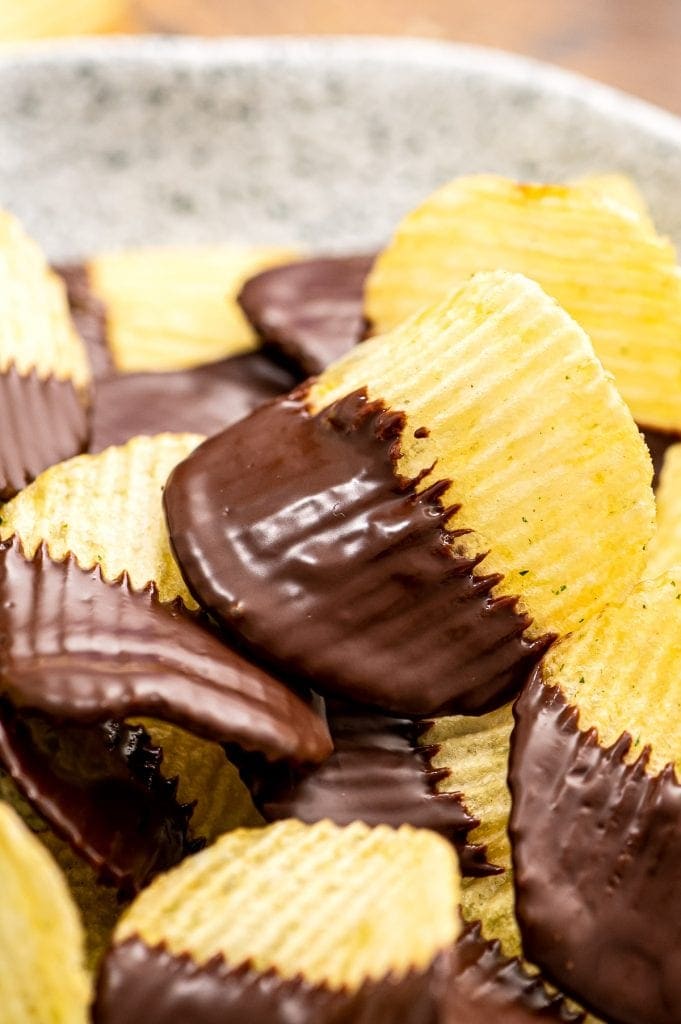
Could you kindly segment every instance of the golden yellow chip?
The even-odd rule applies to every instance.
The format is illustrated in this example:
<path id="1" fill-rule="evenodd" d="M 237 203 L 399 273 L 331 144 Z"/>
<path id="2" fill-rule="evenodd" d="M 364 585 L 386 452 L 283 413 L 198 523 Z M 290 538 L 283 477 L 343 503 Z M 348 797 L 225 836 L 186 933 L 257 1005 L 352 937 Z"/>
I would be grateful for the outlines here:
<path id="1" fill-rule="evenodd" d="M 676 444 L 669 447 L 665 453 L 664 460 L 656 495 L 657 511 L 657 529 L 648 546 L 649 559 L 646 569 L 646 576 L 653 578 L 668 569 L 681 564 L 681 444 Z"/>
<path id="2" fill-rule="evenodd" d="M 188 607 L 196 607 L 186 588 L 170 549 L 162 506 L 162 492 L 170 471 L 202 441 L 202 436 L 190 434 L 163 434 L 152 437 L 136 437 L 123 446 L 112 447 L 96 455 L 79 456 L 49 468 L 2 509 L 1 540 L 17 535 L 27 556 L 31 558 L 41 543 L 46 542 L 50 557 L 60 561 L 71 551 L 81 567 L 88 569 L 100 565 L 104 579 L 111 581 L 127 571 L 134 588 L 141 589 L 151 581 L 156 585 L 161 601 L 170 601 L 179 596 Z"/>
<path id="3" fill-rule="evenodd" d="M 435 744 L 440 748 L 431 760 L 432 768 L 446 768 L 449 774 L 437 784 L 438 792 L 462 793 L 467 810 L 481 823 L 469 836 L 469 842 L 486 845 L 488 861 L 503 870 L 501 874 L 462 879 L 461 903 L 464 919 L 471 922 L 481 921 L 483 936 L 489 940 L 499 940 L 506 956 L 521 956 L 521 940 L 515 916 L 511 853 L 507 830 L 511 804 L 507 783 L 507 775 L 510 737 L 513 727 L 512 706 L 508 704 L 490 713 L 480 716 L 450 716 L 437 719 L 421 739 L 422 744 Z"/>
<path id="4" fill-rule="evenodd" d="M 146 718 L 137 720 L 149 733 L 152 743 L 163 750 L 162 774 L 167 778 L 177 777 L 179 781 L 177 795 L 178 802 L 185 805 L 195 804 L 190 821 L 191 837 L 211 843 L 224 833 L 238 827 L 256 827 L 264 822 L 254 805 L 249 791 L 242 781 L 236 768 L 227 758 L 221 745 L 199 738 L 172 724 Z"/>
<path id="5" fill-rule="evenodd" d="M 257 339 L 236 302 L 236 297 L 244 281 L 260 271 L 295 258 L 294 250 L 279 248 L 245 248 L 231 245 L 180 249 L 166 248 L 130 250 L 99 255 L 90 261 L 87 268 L 92 289 L 105 305 L 107 317 L 107 337 L 116 367 L 123 372 L 180 370 L 241 353 L 257 347 Z"/>
<path id="6" fill-rule="evenodd" d="M 314 412 L 358 388 L 367 388 L 368 396 L 407 414 L 397 469 L 407 479 L 417 479 L 428 466 L 435 469 L 419 486 L 426 487 L 435 479 L 453 481 L 441 499 L 444 506 L 461 505 L 449 524 L 473 531 L 453 541 L 454 551 L 470 558 L 489 551 L 478 571 L 502 574 L 494 593 L 518 596 L 533 620 L 533 634 L 568 632 L 639 579 L 654 526 L 651 459 L 630 414 L 598 360 L 585 333 L 538 285 L 519 275 L 499 272 L 478 274 L 436 306 L 421 313 L 387 335 L 365 342 L 324 372 L 312 386 L 308 397 Z"/>
<path id="7" fill-rule="evenodd" d="M 111 937 L 115 925 L 125 906 L 113 888 L 100 884 L 96 872 L 72 848 L 67 842 L 60 838 L 23 797 L 10 777 L 0 772 L 0 800 L 12 807 L 26 825 L 53 857 L 67 881 L 71 894 L 79 910 L 84 933 L 86 966 L 93 971 L 97 968 Z"/>
<path id="8" fill-rule="evenodd" d="M 120 944 L 135 936 L 152 948 L 162 943 L 172 956 L 189 955 L 199 966 L 220 955 L 231 968 L 250 963 L 257 972 L 275 970 L 282 979 L 303 979 L 313 985 L 323 984 L 334 990 L 356 991 L 365 980 L 404 976 L 408 971 L 427 968 L 437 954 L 449 948 L 460 934 L 458 865 L 451 845 L 434 834 L 404 826 L 397 831 L 382 825 L 374 829 L 358 823 L 342 829 L 326 821 L 309 826 L 290 819 L 258 830 L 236 830 L 157 880 L 135 900 L 115 931 L 115 943 Z"/>
<path id="9" fill-rule="evenodd" d="M 91 374 L 86 350 L 71 321 L 63 283 L 49 268 L 41 251 L 35 242 L 27 236 L 19 222 L 8 213 L 0 211 L 0 372 L 4 372 L 13 364 L 20 375 L 24 376 L 35 370 L 40 380 L 49 377 L 70 381 L 82 392 L 87 388 Z"/>
<path id="10" fill-rule="evenodd" d="M 678 667 L 681 650 L 681 570 L 680 566 L 641 584 L 620 604 L 610 605 L 593 621 L 552 647 L 542 663 L 542 678 L 547 685 L 558 685 L 565 700 L 579 709 L 579 728 L 583 731 L 595 726 L 601 747 L 607 748 L 620 739 L 623 732 L 630 733 L 634 742 L 624 757 L 632 763 L 647 745 L 651 747 L 648 770 L 653 775 L 671 763 L 681 770 L 681 693 Z"/>
<path id="11" fill-rule="evenodd" d="M 437 784 L 437 791 L 462 793 L 468 811 L 480 820 L 480 824 L 469 836 L 470 841 L 486 845 L 488 861 L 504 869 L 500 874 L 483 877 L 467 877 L 461 879 L 461 908 L 465 922 L 480 922 L 482 935 L 488 942 L 499 941 L 504 956 L 520 958 L 523 967 L 533 975 L 537 969 L 524 959 L 520 932 L 515 912 L 515 897 L 511 848 L 508 832 L 511 802 L 507 781 L 510 739 L 513 728 L 512 704 L 508 704 L 490 713 L 479 717 L 467 716 L 449 716 L 436 719 L 421 739 L 421 743 L 438 745 L 439 750 L 431 759 L 432 767 L 447 769 L 448 775 Z M 589 1015 L 584 1018 L 584 1024 L 600 1024 L 595 1018 Z"/>
<path id="12" fill-rule="evenodd" d="M 63 876 L 50 855 L 7 804 L 0 804 L 0 875 L 2 879 L 2 904 L 0 910 L 0 1013 L 4 1021 L 20 1024 L 85 1024 L 89 1019 L 90 984 L 84 964 L 83 936 L 78 914 Z"/>
<path id="13" fill-rule="evenodd" d="M 567 310 L 591 337 L 597 354 L 614 379 L 637 421 L 644 426 L 672 430 L 681 428 L 681 277 L 672 243 L 656 235 L 649 222 L 634 208 L 603 193 L 603 188 L 578 185 L 526 185 L 489 175 L 459 178 L 438 191 L 402 221 L 393 240 L 376 261 L 366 284 L 366 314 L 376 334 L 387 331 L 426 304 L 436 301 L 473 272 L 501 268 L 522 273 L 535 280 Z"/>
<path id="14" fill-rule="evenodd" d="M 163 602 L 180 597 L 188 607 L 195 608 L 170 550 L 161 502 L 163 488 L 171 469 L 203 439 L 199 435 L 161 435 L 135 438 L 123 446 L 110 448 L 99 454 L 79 456 L 49 469 L 3 508 L 0 534 L 3 540 L 17 534 L 29 558 L 44 541 L 52 558 L 60 561 L 70 551 L 84 569 L 100 565 L 105 579 L 110 581 L 127 572 L 134 587 L 141 588 L 153 581 Z M 235 825 L 254 825 L 260 821 L 247 791 L 220 745 L 201 740 L 167 723 L 143 721 L 154 742 L 163 748 L 162 774 L 167 778 L 179 777 L 179 798 L 182 803 L 196 803 L 190 826 L 192 837 L 210 840 Z"/>

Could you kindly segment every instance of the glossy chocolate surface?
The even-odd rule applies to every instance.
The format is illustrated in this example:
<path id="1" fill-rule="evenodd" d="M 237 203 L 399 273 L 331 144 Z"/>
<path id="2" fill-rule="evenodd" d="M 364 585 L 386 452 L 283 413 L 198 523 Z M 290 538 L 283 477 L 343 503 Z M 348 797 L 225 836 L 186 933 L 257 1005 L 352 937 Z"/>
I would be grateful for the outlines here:
<path id="1" fill-rule="evenodd" d="M 152 586 L 135 592 L 125 576 L 115 583 L 103 582 L 99 569 L 84 572 L 71 557 L 55 563 L 41 550 L 29 562 L 11 541 L 0 545 L 0 689 L 15 708 L 39 711 L 54 718 L 87 723 L 143 715 L 167 720 L 216 742 L 235 743 L 247 751 L 256 751 L 271 759 L 288 758 L 302 762 L 323 760 L 332 750 L 326 725 L 307 704 L 266 672 L 245 660 L 230 648 L 199 617 L 187 611 L 181 603 L 161 604 Z"/>
<path id="2" fill-rule="evenodd" d="M 368 981 L 354 994 L 334 992 L 324 986 L 284 980 L 273 971 L 261 974 L 247 965 L 231 969 L 220 956 L 199 967 L 188 956 L 173 956 L 162 948 L 151 949 L 137 937 L 116 946 L 107 954 L 100 980 L 94 1017 L 96 1024 L 128 1024 L 137 1020 L 150 1024 L 306 1024 L 529 1024 L 533 1021 L 575 1023 L 583 1020 L 583 1015 L 569 1010 L 560 996 L 549 996 L 540 979 L 527 976 L 517 963 L 502 956 L 496 944 L 483 942 L 476 927 L 467 927 L 452 952 L 438 956 L 426 971 L 411 973 L 399 980 Z"/>
<path id="3" fill-rule="evenodd" d="M 98 379 L 107 376 L 114 371 L 113 361 L 107 342 L 107 322 L 105 304 L 95 294 L 91 288 L 87 266 L 82 263 L 54 265 L 53 269 L 62 279 L 66 287 L 68 301 L 73 322 L 87 348 L 94 378 Z"/>
<path id="4" fill-rule="evenodd" d="M 598 1015 L 618 1024 L 678 1024 L 681 1020 L 681 889 L 677 883 L 681 853 L 681 788 L 671 767 L 654 777 L 646 773 L 646 751 L 632 764 L 623 761 L 632 741 L 626 733 L 611 748 L 600 747 L 595 731 L 579 732 L 576 709 L 568 705 L 559 688 L 545 686 L 538 668 L 516 704 L 509 777 L 513 800 L 510 832 L 513 845 L 518 916 L 527 958 L 539 964 L 553 981 Z"/>
<path id="5" fill-rule="evenodd" d="M 89 428 L 87 411 L 71 381 L 58 381 L 53 378 L 40 379 L 34 371 L 24 376 L 13 367 L 0 374 L 0 500 L 7 501 L 47 468 L 84 451 L 88 440 Z"/>
<path id="6" fill-rule="evenodd" d="M 291 389 L 296 381 L 291 374 L 259 353 L 251 353 L 180 372 L 118 374 L 96 384 L 93 401 L 90 451 L 97 452 L 111 445 L 118 445 L 137 435 L 152 435 L 166 431 L 214 434 L 247 415 L 261 404 Z"/>
<path id="7" fill-rule="evenodd" d="M 468 833 L 480 823 L 466 811 L 463 794 L 436 792 L 437 783 L 449 775 L 449 769 L 434 769 L 429 761 L 439 748 L 419 745 L 419 735 L 424 730 L 410 719 L 382 715 L 359 706 L 330 700 L 327 704 L 327 721 L 334 745 L 334 752 L 322 765 L 309 769 L 296 769 L 289 765 L 271 765 L 254 791 L 254 798 L 265 820 L 271 821 L 292 817 L 310 823 L 327 818 L 342 826 L 358 820 L 371 826 L 386 824 L 397 828 L 404 823 L 438 832 L 457 848 L 463 874 L 479 876 L 498 872 L 486 859 L 485 848 L 467 842 Z"/>
<path id="8" fill-rule="evenodd" d="M 449 484 L 439 480 L 417 494 L 415 481 L 400 479 L 395 470 L 405 418 L 356 392 L 314 416 L 306 410 L 302 393 L 273 402 L 202 445 L 174 470 L 163 493 L 171 540 L 184 576 L 196 599 L 259 658 L 273 663 L 292 680 L 302 679 L 321 692 L 381 707 L 396 714 L 427 715 L 440 711 L 479 712 L 501 703 L 517 691 L 549 642 L 545 639 L 530 641 L 523 636 L 530 620 L 517 611 L 515 599 L 490 596 L 500 577 L 475 574 L 480 559 L 457 555 L 455 539 L 467 530 L 456 518 L 457 507 L 443 508 L 440 498 Z"/>
<path id="9" fill-rule="evenodd" d="M 129 895 L 139 890 L 157 873 L 172 867 L 197 846 L 189 839 L 188 824 L 192 809 L 180 805 L 176 798 L 176 781 L 167 781 L 161 774 L 162 752 L 152 745 L 144 729 L 110 721 L 91 725 L 57 722 L 36 713 L 18 713 L 7 701 L 0 701 L 0 760 L 26 799 L 75 850 L 107 881 Z"/>
<path id="10" fill-rule="evenodd" d="M 439 1024 L 529 1024 L 533 1021 L 554 1022 L 580 1022 L 584 1020 L 584 1014 L 569 1008 L 559 994 L 549 994 L 540 976 L 528 974 L 517 960 L 508 958 L 503 955 L 497 942 L 487 942 L 481 936 L 479 926 L 470 924 L 460 937 L 456 947 L 454 967 Z"/>
<path id="11" fill-rule="evenodd" d="M 302 980 L 284 980 L 274 972 L 260 973 L 248 967 L 232 968 L 219 956 L 199 967 L 187 957 L 175 957 L 162 948 L 151 949 L 138 939 L 132 939 L 113 948 L 105 958 L 94 1015 L 95 1024 L 132 1024 L 135 1020 L 148 1024 L 310 1024 L 438 1024 L 437 1002 L 445 980 L 444 963 L 438 959 L 428 972 L 411 973 L 399 981 L 368 982 L 354 994 L 311 985 Z"/>
<path id="12" fill-rule="evenodd" d="M 303 379 L 318 373 L 348 351 L 364 337 L 367 325 L 363 315 L 363 285 L 377 254 L 364 254 L 353 256 L 308 259 L 264 271 L 246 282 L 238 298 L 241 307 L 266 347 Z"/>

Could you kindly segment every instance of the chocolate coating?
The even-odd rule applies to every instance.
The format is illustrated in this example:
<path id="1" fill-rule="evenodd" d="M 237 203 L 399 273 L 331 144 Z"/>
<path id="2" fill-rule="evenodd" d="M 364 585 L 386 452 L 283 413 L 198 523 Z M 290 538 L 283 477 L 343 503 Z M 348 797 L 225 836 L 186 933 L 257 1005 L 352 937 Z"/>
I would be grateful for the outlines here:
<path id="1" fill-rule="evenodd" d="M 342 826 L 358 820 L 372 826 L 383 824 L 398 827 L 404 823 L 438 832 L 458 849 L 463 874 L 479 876 L 496 873 L 500 870 L 487 863 L 485 848 L 468 842 L 467 834 L 480 823 L 466 811 L 463 794 L 436 792 L 436 783 L 449 775 L 448 768 L 434 769 L 429 761 L 439 748 L 419 746 L 418 739 L 421 729 L 410 719 L 385 716 L 358 706 L 330 700 L 327 704 L 327 721 L 334 745 L 334 752 L 321 766 L 307 770 L 298 770 L 286 765 L 270 766 L 253 795 L 265 820 L 271 821 L 293 817 L 308 823 L 329 819 Z"/>
<path id="2" fill-rule="evenodd" d="M 677 883 L 681 851 L 681 789 L 671 765 L 655 777 L 646 773 L 647 751 L 633 764 L 623 762 L 632 740 L 626 733 L 611 748 L 600 747 L 595 730 L 579 732 L 577 709 L 568 705 L 559 688 L 544 685 L 538 668 L 516 704 L 509 777 L 513 800 L 510 831 L 514 854 L 517 911 L 527 957 L 541 966 L 552 980 L 598 1015 L 618 1024 L 678 1024 L 681 1020 L 681 889 Z"/>
<path id="3" fill-rule="evenodd" d="M 428 971 L 411 973 L 402 979 L 367 983 L 354 994 L 311 985 L 302 979 L 284 980 L 273 971 L 260 973 L 247 966 L 231 969 L 219 955 L 200 968 L 186 956 L 175 957 L 162 948 L 151 949 L 137 938 L 113 947 L 106 957 L 100 977 L 94 1015 L 95 1024 L 130 1024 L 134 1021 L 143 1021 L 147 1024 L 264 1024 L 438 1024 L 436 998 L 445 981 L 445 957 L 437 960 Z"/>
<path id="4" fill-rule="evenodd" d="M 105 306 L 91 288 L 87 266 L 83 262 L 69 264 L 54 265 L 52 269 L 62 278 L 66 287 L 67 297 L 73 322 L 87 348 L 94 378 L 99 379 L 107 376 L 114 371 L 112 356 L 107 343 L 107 319 Z"/>
<path id="5" fill-rule="evenodd" d="M 529 1024 L 533 1021 L 578 1023 L 584 1020 L 584 1014 L 568 1007 L 562 996 L 549 994 L 540 976 L 528 974 L 517 960 L 504 957 L 497 942 L 487 942 L 481 937 L 479 925 L 469 925 L 460 937 L 456 947 L 454 965 L 441 1019 L 441 1024 Z"/>
<path id="6" fill-rule="evenodd" d="M 277 1024 L 493 1024 L 530 1024 L 534 1021 L 578 1023 L 584 1015 L 569 1010 L 560 996 L 549 996 L 539 978 L 530 978 L 517 963 L 501 956 L 498 945 L 484 942 L 475 926 L 465 929 L 453 952 L 438 955 L 427 970 L 411 973 L 402 979 L 367 982 L 356 993 L 334 992 L 321 985 L 313 986 L 301 979 L 286 982 L 273 971 L 261 974 L 247 965 L 231 969 L 220 956 L 199 967 L 188 956 L 174 956 L 162 948 L 151 949 L 137 937 L 113 947 L 106 957 L 100 977 L 94 1016 L 95 1024 L 128 1024 L 137 1020 L 150 1024 Z"/>
<path id="7" fill-rule="evenodd" d="M 191 847 L 187 837 L 188 811 L 177 804 L 174 785 L 161 777 L 161 752 L 149 745 L 147 733 L 120 724 L 131 715 L 144 715 L 165 720 L 212 740 L 253 751 L 266 758 L 321 759 L 332 750 L 326 726 L 306 703 L 270 676 L 233 652 L 201 620 L 178 603 L 161 605 L 152 587 L 135 592 L 125 577 L 113 584 L 103 582 L 99 570 L 85 572 L 70 558 L 54 563 L 42 550 L 29 562 L 11 541 L 0 546 L 0 761 L 29 801 L 108 880 L 131 892 L 141 888 L 156 872 L 177 863 Z"/>
<path id="8" fill-rule="evenodd" d="M 71 381 L 58 381 L 51 377 L 42 380 L 34 371 L 21 376 L 13 366 L 0 374 L 0 500 L 7 501 L 49 466 L 83 452 L 87 444 L 89 432 L 87 411 Z"/>
<path id="9" fill-rule="evenodd" d="M 17 709 L 36 710 L 58 719 L 87 723 L 145 715 L 172 722 L 213 741 L 236 744 L 248 751 L 257 751 L 269 759 L 288 758 L 302 762 L 323 760 L 332 750 L 326 725 L 305 702 L 282 684 L 229 648 L 199 617 L 187 611 L 179 601 L 162 605 L 153 586 L 135 592 L 125 575 L 115 583 L 103 582 L 99 569 L 84 572 L 70 556 L 62 562 L 53 561 L 41 550 L 29 562 L 11 541 L 0 545 L 0 691 Z"/>
<path id="10" fill-rule="evenodd" d="M 123 444 L 132 437 L 141 434 L 152 435 L 166 431 L 214 434 L 245 416 L 263 403 L 291 389 L 295 382 L 291 374 L 259 353 L 250 353 L 188 370 L 176 372 L 120 374 L 98 383 L 94 392 L 90 452 L 98 452 L 111 445 Z"/>
<path id="11" fill-rule="evenodd" d="M 318 373 L 348 351 L 365 336 L 367 325 L 363 315 L 363 291 L 366 278 L 377 254 L 308 259 L 264 271 L 247 281 L 237 298 L 246 316 L 263 341 L 265 346 L 303 379 Z"/>
<path id="12" fill-rule="evenodd" d="M 531 620 L 517 611 L 515 598 L 492 598 L 491 590 L 501 577 L 473 574 L 483 556 L 468 558 L 456 553 L 456 537 L 467 530 L 445 528 L 458 508 L 442 508 L 441 497 L 449 484 L 441 480 L 417 494 L 416 483 L 398 477 L 396 466 L 404 418 L 356 391 L 317 415 L 309 414 L 299 393 L 273 402 L 202 445 L 172 472 L 163 495 L 171 540 L 184 577 L 198 601 L 257 656 L 324 693 L 378 706 L 397 714 L 426 715 L 442 711 L 478 712 L 495 706 L 515 694 L 548 644 L 548 638 L 530 641 L 523 636 Z"/>
<path id="13" fill-rule="evenodd" d="M 102 879 L 129 895 L 138 891 L 157 873 L 171 867 L 198 846 L 189 839 L 188 826 L 192 808 L 180 805 L 176 798 L 177 781 L 164 780 L 161 771 L 162 751 L 151 745 L 146 730 L 111 721 L 92 725 L 56 722 L 36 713 L 20 714 L 6 700 L 0 703 L 0 760 L 26 798 L 98 873 Z"/>

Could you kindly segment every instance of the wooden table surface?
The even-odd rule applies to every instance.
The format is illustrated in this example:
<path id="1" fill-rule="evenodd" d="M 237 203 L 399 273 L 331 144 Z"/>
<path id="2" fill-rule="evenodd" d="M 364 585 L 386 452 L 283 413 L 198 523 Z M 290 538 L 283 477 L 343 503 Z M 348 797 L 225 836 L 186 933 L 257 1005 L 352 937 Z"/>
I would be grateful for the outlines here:
<path id="1" fill-rule="evenodd" d="M 532 55 L 620 87 L 681 114 L 681 0 L 364 0 L 358 5 L 339 0 L 136 0 L 135 16 L 140 30 L 204 33 L 208 34 L 287 34 L 366 33 L 415 35 L 477 43 Z"/>
<path id="2" fill-rule="evenodd" d="M 299 34 L 368 34 L 411 35 L 476 43 L 528 54 L 620 87 L 681 114 L 681 0 L 362 0 L 356 5 L 345 0 L 0 0 L 0 41 L 96 31 L 179 32 L 210 35 Z"/>

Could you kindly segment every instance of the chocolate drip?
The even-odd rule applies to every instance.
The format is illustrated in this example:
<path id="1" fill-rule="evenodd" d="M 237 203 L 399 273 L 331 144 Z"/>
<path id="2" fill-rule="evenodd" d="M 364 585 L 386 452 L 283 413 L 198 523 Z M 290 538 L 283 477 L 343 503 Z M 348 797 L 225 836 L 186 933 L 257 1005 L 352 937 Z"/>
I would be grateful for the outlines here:
<path id="1" fill-rule="evenodd" d="M 232 651 L 199 617 L 187 611 L 181 603 L 161 604 L 153 586 L 135 592 L 125 575 L 113 584 L 102 580 L 100 570 L 82 571 L 70 556 L 62 562 L 52 561 L 41 548 L 30 562 L 11 542 L 0 545 L 0 686 L 15 708 L 37 710 L 59 719 L 88 723 L 143 714 L 172 722 L 216 742 L 233 743 L 271 759 L 290 758 L 302 762 L 323 760 L 332 750 L 326 725 L 305 702 L 276 680 Z"/>
<path id="2" fill-rule="evenodd" d="M 579 1024 L 584 1014 L 570 1011 L 561 996 L 549 996 L 540 979 L 528 976 L 519 965 L 501 955 L 497 944 L 485 943 L 474 926 L 465 930 L 452 953 L 441 953 L 425 971 L 408 973 L 404 978 L 368 981 L 354 994 L 308 983 L 302 979 L 284 980 L 273 971 L 259 973 L 248 964 L 232 969 L 219 955 L 200 967 L 187 956 L 174 956 L 162 947 L 152 949 L 137 937 L 113 947 L 107 956 L 100 977 L 94 1017 L 96 1024 L 125 1024 L 139 1020 L 149 1024 L 255 1024 L 492 1024 L 530 1024 L 534 1021 Z"/>
<path id="3" fill-rule="evenodd" d="M 395 471 L 405 419 L 356 391 L 317 415 L 309 414 L 299 393 L 273 402 L 201 446 L 170 475 L 164 498 L 172 544 L 186 581 L 199 602 L 258 657 L 327 694 L 345 697 L 401 714 L 424 715 L 448 711 L 478 712 L 496 706 L 516 693 L 548 644 L 548 639 L 529 640 L 523 635 L 531 620 L 517 611 L 515 598 L 494 598 L 490 593 L 501 577 L 474 574 L 484 555 L 472 558 L 457 553 L 456 540 L 466 529 L 446 529 L 458 507 L 443 508 L 441 498 L 449 483 L 440 480 L 417 494 L 417 481 L 404 480 Z"/>
<path id="4" fill-rule="evenodd" d="M 170 868 L 198 846 L 187 837 L 191 808 L 180 805 L 176 798 L 177 781 L 164 780 L 161 770 L 162 753 L 150 744 L 148 734 L 141 728 L 110 721 L 90 726 L 52 721 L 37 713 L 19 713 L 5 700 L 0 703 L 0 757 L 5 768 L 33 807 L 101 874 L 102 880 L 115 885 L 128 895 L 140 890 L 156 873 Z"/>
<path id="5" fill-rule="evenodd" d="M 52 269 L 62 278 L 66 287 L 68 301 L 73 322 L 87 348 L 93 374 L 96 380 L 105 377 L 114 371 L 113 361 L 107 342 L 107 319 L 105 306 L 102 300 L 97 297 L 91 288 L 87 266 L 82 263 L 54 265 Z"/>
<path id="6" fill-rule="evenodd" d="M 672 432 L 662 431 L 646 428 L 640 428 L 650 452 L 654 470 L 653 486 L 656 491 L 659 480 L 667 449 L 672 445 L 681 442 L 681 435 Z"/>
<path id="7" fill-rule="evenodd" d="M 568 705 L 560 690 L 544 684 L 538 668 L 516 704 L 509 777 L 513 800 L 510 828 L 514 857 L 518 916 L 527 957 L 541 965 L 552 980 L 598 1015 L 618 1024 L 679 1024 L 681 1018 L 681 892 L 677 882 L 681 851 L 681 790 L 671 765 L 655 777 L 647 774 L 647 750 L 631 765 L 623 760 L 633 741 L 627 733 L 609 748 L 600 747 L 595 729 L 580 733 L 577 709 Z"/>
<path id="8" fill-rule="evenodd" d="M 255 792 L 255 800 L 265 820 L 272 821 L 293 817 L 310 824 L 327 818 L 341 826 L 359 820 L 371 826 L 382 824 L 398 827 L 404 823 L 438 832 L 458 849 L 463 874 L 478 876 L 496 873 L 500 870 L 487 862 L 485 848 L 468 842 L 468 833 L 480 823 L 466 811 L 463 795 L 458 793 L 437 793 L 435 785 L 449 774 L 449 769 L 433 769 L 430 760 L 438 748 L 418 745 L 420 729 L 411 719 L 390 717 L 369 711 L 359 706 L 331 700 L 327 704 L 327 719 L 335 751 L 321 766 L 305 771 L 282 765 L 270 766 Z"/>
<path id="9" fill-rule="evenodd" d="M 481 936 L 479 924 L 467 926 L 457 943 L 455 963 L 445 1002 L 442 1024 L 528 1024 L 532 1021 L 559 1022 L 578 1024 L 584 1020 L 584 1014 L 570 1009 L 562 996 L 549 994 L 540 976 L 528 974 L 517 960 L 504 957 L 498 942 L 487 942 Z"/>
<path id="10" fill-rule="evenodd" d="M 318 373 L 348 351 L 365 336 L 367 325 L 363 315 L 363 293 L 365 281 L 377 254 L 332 258 L 314 258 L 267 270 L 250 279 L 242 288 L 238 300 L 245 314 L 271 354 L 279 359 L 302 379 Z"/>
<path id="11" fill-rule="evenodd" d="M 0 374 L 0 500 L 7 501 L 48 467 L 82 452 L 86 446 L 89 432 L 87 412 L 71 382 L 39 378 L 35 370 L 23 376 L 12 366 Z"/>
<path id="12" fill-rule="evenodd" d="M 98 383 L 94 396 L 90 451 L 97 452 L 111 445 L 122 444 L 133 436 L 144 434 L 151 435 L 166 431 L 214 434 L 245 416 L 263 403 L 289 390 L 295 384 L 293 376 L 259 353 L 250 353 L 192 369 L 178 372 L 120 374 Z"/>

